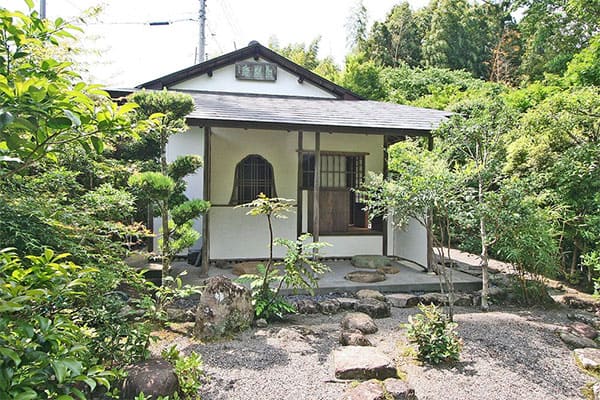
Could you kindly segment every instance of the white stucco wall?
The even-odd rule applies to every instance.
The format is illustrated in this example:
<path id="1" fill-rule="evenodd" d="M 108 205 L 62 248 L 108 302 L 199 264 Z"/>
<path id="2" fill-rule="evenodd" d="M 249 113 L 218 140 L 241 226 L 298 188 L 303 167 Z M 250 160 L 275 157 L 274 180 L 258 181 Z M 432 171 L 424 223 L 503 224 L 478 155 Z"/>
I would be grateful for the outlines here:
<path id="1" fill-rule="evenodd" d="M 172 86 L 171 89 L 190 90 L 196 90 L 241 93 L 264 94 L 291 96 L 301 96 L 325 98 L 336 98 L 332 94 L 306 81 L 299 83 L 297 76 L 278 66 L 277 71 L 277 81 L 262 81 L 240 80 L 235 78 L 235 65 L 229 65 L 222 68 L 214 70 L 211 78 L 205 74 L 178 83 Z M 256 61 L 251 58 L 245 61 L 252 62 Z"/>
<path id="2" fill-rule="evenodd" d="M 393 255 L 415 262 L 423 266 L 427 267 L 427 234 L 425 228 L 415 220 L 410 220 L 408 224 L 404 227 L 390 227 L 390 233 L 393 234 Z"/>

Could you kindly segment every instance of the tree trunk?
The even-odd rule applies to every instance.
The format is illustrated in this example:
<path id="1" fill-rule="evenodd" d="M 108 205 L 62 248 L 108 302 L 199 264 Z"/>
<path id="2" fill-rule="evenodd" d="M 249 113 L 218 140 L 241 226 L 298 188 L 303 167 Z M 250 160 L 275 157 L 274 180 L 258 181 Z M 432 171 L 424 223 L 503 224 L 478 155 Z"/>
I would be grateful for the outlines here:
<path id="1" fill-rule="evenodd" d="M 168 199 L 160 201 L 162 225 L 162 237 L 163 239 L 161 248 L 162 256 L 162 272 L 163 284 L 165 283 L 165 279 L 168 275 L 170 270 L 170 239 L 169 222 Z M 166 154 L 167 136 L 163 128 L 160 134 L 160 154 L 161 172 L 163 175 L 168 176 L 168 168 Z"/>
<path id="2" fill-rule="evenodd" d="M 265 294 L 269 289 L 268 277 L 273 261 L 273 244 L 274 238 L 272 225 L 271 216 L 267 215 L 270 242 L 269 240 L 269 259 L 265 268 L 265 274 L 262 287 L 262 290 Z"/>
<path id="3" fill-rule="evenodd" d="M 487 240 L 487 235 L 485 219 L 482 213 L 483 201 L 483 184 L 481 175 L 479 175 L 478 190 L 478 201 L 480 209 L 480 233 L 481 247 L 480 264 L 482 272 L 482 284 L 481 307 L 481 311 L 488 311 L 489 309 L 488 299 L 489 287 L 489 281 L 488 266 L 489 260 Z"/>

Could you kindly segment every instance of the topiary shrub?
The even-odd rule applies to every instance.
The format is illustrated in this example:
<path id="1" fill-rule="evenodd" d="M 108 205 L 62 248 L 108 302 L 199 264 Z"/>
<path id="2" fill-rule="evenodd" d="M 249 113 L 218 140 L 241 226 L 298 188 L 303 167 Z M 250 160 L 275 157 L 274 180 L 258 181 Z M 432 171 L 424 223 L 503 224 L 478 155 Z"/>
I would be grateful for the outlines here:
<path id="1" fill-rule="evenodd" d="M 404 326 L 407 328 L 407 336 L 410 342 L 417 345 L 418 358 L 422 361 L 431 364 L 438 364 L 443 362 L 458 361 L 462 347 L 462 342 L 455 330 L 457 324 L 449 321 L 445 314 L 441 312 L 439 308 L 432 304 L 427 306 L 423 305 L 418 306 L 420 313 L 414 316 L 409 316 L 409 323 Z"/>

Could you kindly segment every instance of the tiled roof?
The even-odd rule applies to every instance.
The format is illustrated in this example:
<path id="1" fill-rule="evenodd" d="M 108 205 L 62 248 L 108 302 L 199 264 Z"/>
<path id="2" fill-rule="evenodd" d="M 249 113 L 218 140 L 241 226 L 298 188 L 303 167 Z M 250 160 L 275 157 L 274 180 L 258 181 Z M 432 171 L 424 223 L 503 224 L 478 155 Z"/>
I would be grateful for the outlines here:
<path id="1" fill-rule="evenodd" d="M 192 125 L 216 127 L 234 127 L 332 132 L 407 135 L 425 135 L 440 124 L 450 113 L 443 111 L 382 102 L 362 100 L 346 100 L 228 93 L 200 92 L 188 92 L 195 100 L 196 108 L 188 117 L 188 122 Z"/>

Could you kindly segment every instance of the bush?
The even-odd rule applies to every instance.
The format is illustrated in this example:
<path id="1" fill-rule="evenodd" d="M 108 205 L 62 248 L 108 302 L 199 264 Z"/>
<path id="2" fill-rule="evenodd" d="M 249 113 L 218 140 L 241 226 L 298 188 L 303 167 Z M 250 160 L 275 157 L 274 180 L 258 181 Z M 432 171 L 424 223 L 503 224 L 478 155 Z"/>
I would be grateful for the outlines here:
<path id="1" fill-rule="evenodd" d="M 443 362 L 458 361 L 462 346 L 462 342 L 455 331 L 457 324 L 450 322 L 444 314 L 434 305 L 425 306 L 420 304 L 418 307 L 421 313 L 414 316 L 409 316 L 409 323 L 404 326 L 408 329 L 407 334 L 409 341 L 417 345 L 418 358 L 423 361 L 432 364 L 438 364 Z"/>
<path id="2" fill-rule="evenodd" d="M 173 366 L 179 382 L 181 398 L 185 400 L 191 400 L 200 399 L 198 392 L 202 384 L 202 379 L 204 376 L 203 363 L 201 355 L 192 351 L 189 355 L 183 356 L 177 349 L 175 345 L 174 345 L 169 348 L 162 351 L 161 356 L 170 362 Z"/>

